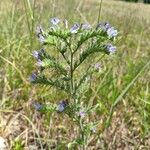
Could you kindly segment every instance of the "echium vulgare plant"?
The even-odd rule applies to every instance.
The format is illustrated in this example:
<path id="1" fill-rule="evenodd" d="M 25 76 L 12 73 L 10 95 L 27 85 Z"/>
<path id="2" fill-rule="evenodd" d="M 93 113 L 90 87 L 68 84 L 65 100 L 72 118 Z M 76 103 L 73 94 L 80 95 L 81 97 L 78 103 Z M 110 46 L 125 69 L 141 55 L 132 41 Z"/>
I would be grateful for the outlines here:
<path id="1" fill-rule="evenodd" d="M 36 110 L 45 112 L 49 111 L 66 114 L 75 123 L 78 128 L 79 134 L 76 138 L 68 144 L 68 147 L 77 146 L 81 146 L 82 149 L 85 149 L 88 144 L 90 135 L 96 131 L 97 121 L 89 122 L 88 118 L 91 112 L 94 112 L 99 105 L 91 105 L 86 101 L 85 103 L 83 96 L 90 86 L 91 80 L 91 75 L 99 71 L 101 66 L 99 63 L 100 60 L 95 61 L 95 58 L 91 61 L 92 57 L 90 56 L 98 56 L 98 58 L 102 59 L 104 55 L 112 54 L 116 51 L 116 47 L 114 45 L 116 37 L 118 33 L 117 30 L 108 23 L 99 23 L 94 27 L 87 23 L 84 24 L 80 23 L 76 23 L 69 28 L 67 20 L 62 20 L 58 18 L 51 18 L 50 21 L 50 26 L 46 31 L 40 26 L 37 27 L 36 32 L 38 38 L 43 47 L 40 51 L 34 51 L 32 54 L 37 61 L 36 66 L 37 64 L 38 72 L 36 73 L 34 72 L 30 77 L 30 82 L 34 84 L 41 84 L 55 87 L 56 88 L 65 92 L 67 96 L 67 100 L 62 100 L 57 104 L 52 104 L 50 107 L 45 104 L 33 104 Z M 51 50 L 47 51 L 49 45 L 53 51 Z"/>

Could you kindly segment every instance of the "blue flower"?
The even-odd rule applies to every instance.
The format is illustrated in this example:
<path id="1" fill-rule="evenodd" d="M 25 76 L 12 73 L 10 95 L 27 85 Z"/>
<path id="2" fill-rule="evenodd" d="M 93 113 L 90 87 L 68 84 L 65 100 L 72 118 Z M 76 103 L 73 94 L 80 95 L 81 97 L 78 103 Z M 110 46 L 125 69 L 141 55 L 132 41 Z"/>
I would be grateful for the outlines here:
<path id="1" fill-rule="evenodd" d="M 80 25 L 77 23 L 73 25 L 70 30 L 71 33 L 77 33 L 80 28 Z"/>
<path id="2" fill-rule="evenodd" d="M 37 50 L 33 51 L 33 53 L 32 54 L 34 58 L 42 60 L 40 59 L 42 59 L 42 55 L 45 54 L 45 49 L 42 48 L 40 51 L 35 51 Z"/>
<path id="3" fill-rule="evenodd" d="M 96 28 L 96 29 L 100 29 L 104 31 L 105 32 L 112 26 L 107 22 L 105 23 L 99 23 Z"/>
<path id="4" fill-rule="evenodd" d="M 85 117 L 86 113 L 84 111 L 80 111 L 79 114 L 80 117 L 83 118 Z"/>
<path id="5" fill-rule="evenodd" d="M 33 82 L 37 79 L 37 75 L 35 73 L 31 73 L 33 74 L 29 77 L 29 81 L 31 82 Z"/>
<path id="6" fill-rule="evenodd" d="M 33 51 L 32 55 L 37 59 L 39 58 L 39 52 L 37 51 Z"/>
<path id="7" fill-rule="evenodd" d="M 113 44 L 110 44 L 106 45 L 106 48 L 108 52 L 112 54 L 112 53 L 116 52 L 116 46 L 111 45 Z"/>
<path id="8" fill-rule="evenodd" d="M 51 18 L 50 21 L 53 25 L 57 25 L 60 21 L 60 19 L 55 17 L 53 18 Z"/>
<path id="9" fill-rule="evenodd" d="M 68 102 L 63 100 L 58 104 L 57 109 L 58 112 L 63 112 L 67 106 L 68 104 Z"/>
<path id="10" fill-rule="evenodd" d="M 111 28 L 111 26 L 107 21 L 105 24 L 104 22 L 104 27 L 106 31 L 110 28 Z"/>
<path id="11" fill-rule="evenodd" d="M 114 27 L 110 27 L 109 29 L 108 27 L 107 34 L 109 37 L 109 38 L 116 37 L 118 33 L 117 30 L 114 29 Z"/>
<path id="12" fill-rule="evenodd" d="M 81 27 L 84 31 L 85 30 L 91 29 L 91 25 L 87 23 L 86 24 L 82 24 Z"/>
<path id="13" fill-rule="evenodd" d="M 39 103 L 34 103 L 33 106 L 37 111 L 40 111 L 43 107 L 43 105 Z"/>

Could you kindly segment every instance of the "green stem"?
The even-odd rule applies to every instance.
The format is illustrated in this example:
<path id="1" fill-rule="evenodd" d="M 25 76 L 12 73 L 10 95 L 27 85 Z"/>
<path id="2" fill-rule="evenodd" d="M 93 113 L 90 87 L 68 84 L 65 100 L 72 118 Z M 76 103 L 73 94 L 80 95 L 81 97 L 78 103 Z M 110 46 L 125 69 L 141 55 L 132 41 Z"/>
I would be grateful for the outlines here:
<path id="1" fill-rule="evenodd" d="M 74 80 L 73 67 L 73 53 L 71 48 L 70 50 L 71 54 L 70 63 L 70 79 L 71 77 L 70 84 L 70 91 L 71 99 L 74 99 L 74 95 L 73 97 L 74 93 L 73 95 L 74 91 Z M 75 101 L 74 100 L 74 102 L 75 102 Z"/>
<path id="2" fill-rule="evenodd" d="M 73 87 L 74 89 L 73 82 L 73 55 L 71 53 L 71 94 L 73 94 Z"/>
<path id="3" fill-rule="evenodd" d="M 85 150 L 85 137 L 83 127 L 83 123 L 82 118 L 80 118 L 80 122 L 79 126 L 80 130 L 78 131 L 80 131 L 80 135 L 83 142 L 82 145 L 82 150 Z"/>

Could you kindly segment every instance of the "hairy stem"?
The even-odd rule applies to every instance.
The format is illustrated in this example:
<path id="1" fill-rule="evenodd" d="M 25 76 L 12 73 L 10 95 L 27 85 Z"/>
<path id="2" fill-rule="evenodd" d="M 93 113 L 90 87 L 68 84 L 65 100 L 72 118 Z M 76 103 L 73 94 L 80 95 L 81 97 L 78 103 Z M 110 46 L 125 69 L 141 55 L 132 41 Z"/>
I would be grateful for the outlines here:
<path id="1" fill-rule="evenodd" d="M 85 137 L 83 127 L 83 122 L 82 118 L 80 118 L 80 122 L 79 126 L 80 136 L 82 140 L 83 144 L 82 142 L 82 150 L 85 150 Z"/>

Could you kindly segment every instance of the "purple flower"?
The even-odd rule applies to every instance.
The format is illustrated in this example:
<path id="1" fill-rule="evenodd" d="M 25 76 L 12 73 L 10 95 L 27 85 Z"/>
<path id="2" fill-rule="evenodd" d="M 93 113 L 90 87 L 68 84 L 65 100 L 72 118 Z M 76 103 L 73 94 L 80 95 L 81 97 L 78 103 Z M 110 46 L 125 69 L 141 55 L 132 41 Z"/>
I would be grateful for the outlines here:
<path id="1" fill-rule="evenodd" d="M 53 18 L 51 18 L 50 21 L 53 25 L 57 25 L 60 21 L 60 19 L 55 17 Z"/>
<path id="2" fill-rule="evenodd" d="M 44 31 L 41 25 L 37 26 L 36 31 L 37 36 L 38 35 L 43 33 Z"/>
<path id="3" fill-rule="evenodd" d="M 32 55 L 37 59 L 39 58 L 39 52 L 37 51 L 33 51 Z"/>
<path id="4" fill-rule="evenodd" d="M 80 25 L 77 23 L 73 25 L 70 30 L 71 33 L 77 33 L 80 28 Z"/>
<path id="5" fill-rule="evenodd" d="M 32 82 L 33 82 L 37 79 L 37 75 L 34 73 L 33 72 L 29 78 L 29 81 Z"/>
<path id="6" fill-rule="evenodd" d="M 33 51 L 33 53 L 32 54 L 34 58 L 42 60 L 41 59 L 43 58 L 41 58 L 44 53 L 45 55 L 45 50 L 43 48 L 39 51 L 35 51 L 37 50 Z"/>
<path id="7" fill-rule="evenodd" d="M 33 106 L 37 111 L 40 111 L 43 107 L 43 105 L 39 103 L 34 103 Z"/>
<path id="8" fill-rule="evenodd" d="M 101 69 L 101 64 L 100 63 L 96 63 L 94 66 L 94 68 L 97 72 L 98 71 Z"/>
<path id="9" fill-rule="evenodd" d="M 83 30 L 87 30 L 91 28 L 91 25 L 87 23 L 86 24 L 82 24 L 81 27 Z"/>
<path id="10" fill-rule="evenodd" d="M 107 33 L 109 37 L 109 38 L 116 37 L 118 33 L 117 30 L 114 29 L 114 27 L 110 27 L 107 31 Z"/>
<path id="11" fill-rule="evenodd" d="M 96 29 L 100 29 L 106 32 L 110 27 L 111 27 L 109 23 L 105 22 L 107 23 L 99 23 L 96 28 Z"/>
<path id="12" fill-rule="evenodd" d="M 57 109 L 58 112 L 63 112 L 67 106 L 68 104 L 68 102 L 64 100 L 63 100 L 58 104 Z"/>
<path id="13" fill-rule="evenodd" d="M 111 44 L 107 44 L 109 45 L 106 45 L 106 48 L 108 52 L 112 54 L 113 53 L 116 51 L 116 47 Z"/>
<path id="14" fill-rule="evenodd" d="M 85 117 L 86 113 L 84 111 L 80 111 L 79 114 L 80 117 L 83 118 Z"/>
<path id="15" fill-rule="evenodd" d="M 107 21 L 104 25 L 105 30 L 109 30 L 107 29 L 111 28 L 111 26 Z"/>

